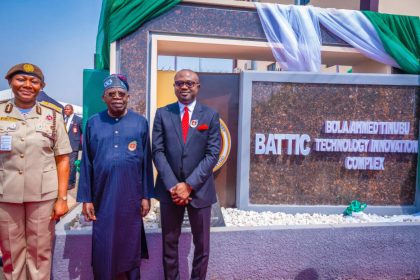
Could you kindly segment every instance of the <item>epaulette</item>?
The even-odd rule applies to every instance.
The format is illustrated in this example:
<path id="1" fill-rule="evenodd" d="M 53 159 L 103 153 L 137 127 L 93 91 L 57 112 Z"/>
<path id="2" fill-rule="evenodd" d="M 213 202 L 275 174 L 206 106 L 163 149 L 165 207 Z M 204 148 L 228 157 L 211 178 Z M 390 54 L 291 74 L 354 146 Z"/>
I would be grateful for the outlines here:
<path id="1" fill-rule="evenodd" d="M 1 100 L 0 103 L 1 104 L 9 102 L 11 99 L 4 99 L 6 100 Z"/>
<path id="2" fill-rule="evenodd" d="M 38 103 L 43 106 L 54 110 L 61 114 L 63 109 L 58 106 L 52 103 L 46 101 L 42 101 Z"/>

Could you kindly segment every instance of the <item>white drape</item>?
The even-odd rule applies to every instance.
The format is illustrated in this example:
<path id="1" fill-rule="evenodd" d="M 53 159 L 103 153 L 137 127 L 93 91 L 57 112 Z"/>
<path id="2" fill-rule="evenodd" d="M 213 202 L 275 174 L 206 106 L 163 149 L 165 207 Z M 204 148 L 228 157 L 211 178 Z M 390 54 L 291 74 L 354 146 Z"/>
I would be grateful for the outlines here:
<path id="1" fill-rule="evenodd" d="M 398 65 L 393 58 L 386 53 L 378 36 L 373 26 L 370 22 L 360 11 L 356 11 L 339 9 L 325 9 L 309 6 L 299 6 L 275 4 L 263 3 L 255 3 L 266 37 L 272 49 L 273 54 L 277 61 L 281 66 L 283 70 L 294 71 L 309 71 L 314 72 L 320 70 L 321 58 L 321 46 L 320 23 L 332 33 L 343 40 L 366 56 L 372 59 L 387 65 L 398 67 Z"/>
<path id="2" fill-rule="evenodd" d="M 315 15 L 311 9 L 306 6 L 280 5 L 276 5 L 264 3 L 255 3 L 266 37 L 270 44 L 274 56 L 282 69 L 292 71 L 309 71 L 314 72 L 319 71 L 321 60 L 321 54 L 320 49 L 321 47 L 319 25 Z"/>
<path id="3" fill-rule="evenodd" d="M 325 9 L 312 7 L 311 9 L 315 10 L 321 24 L 332 33 L 343 40 L 366 56 L 381 63 L 395 67 L 399 67 L 393 58 L 387 54 L 383 47 L 382 43 L 374 27 L 368 19 L 359 11 L 339 9 Z"/>

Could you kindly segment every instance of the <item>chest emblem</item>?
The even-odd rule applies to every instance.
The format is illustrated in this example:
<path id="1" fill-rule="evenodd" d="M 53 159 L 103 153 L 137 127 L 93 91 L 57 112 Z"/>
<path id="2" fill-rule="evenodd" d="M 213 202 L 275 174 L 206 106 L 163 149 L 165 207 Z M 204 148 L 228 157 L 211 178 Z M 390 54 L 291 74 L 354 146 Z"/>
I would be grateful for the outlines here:
<path id="1" fill-rule="evenodd" d="M 135 141 L 133 141 L 129 143 L 128 146 L 128 150 L 131 151 L 135 151 L 137 147 L 137 142 Z"/>
<path id="2" fill-rule="evenodd" d="M 46 119 L 50 121 L 54 118 L 50 115 L 47 115 L 46 118 Z"/>
<path id="3" fill-rule="evenodd" d="M 15 123 L 13 123 L 9 125 L 8 128 L 10 130 L 16 130 L 17 128 L 17 124 Z"/>
<path id="4" fill-rule="evenodd" d="M 191 120 L 190 125 L 193 129 L 194 128 L 198 125 L 198 120 Z"/>

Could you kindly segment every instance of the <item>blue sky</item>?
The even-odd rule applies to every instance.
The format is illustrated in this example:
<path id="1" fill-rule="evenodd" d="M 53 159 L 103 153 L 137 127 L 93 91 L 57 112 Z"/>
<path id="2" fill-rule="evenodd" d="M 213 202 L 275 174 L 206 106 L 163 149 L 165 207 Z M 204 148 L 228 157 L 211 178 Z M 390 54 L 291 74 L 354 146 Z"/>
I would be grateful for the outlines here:
<path id="1" fill-rule="evenodd" d="M 95 49 L 96 37 L 102 1 L 98 0 L 0 0 L 0 52 L 1 56 L 0 63 L 0 91 L 9 88 L 8 84 L 4 77 L 10 67 L 20 62 L 30 62 L 39 66 L 43 71 L 47 85 L 44 89 L 49 95 L 58 100 L 75 104 L 82 105 L 83 69 L 90 69 L 94 67 L 93 60 Z"/>
<path id="2" fill-rule="evenodd" d="M 93 69 L 97 29 L 102 4 L 102 0 L 0 0 L 0 90 L 8 89 L 9 85 L 4 77 L 7 72 L 13 65 L 24 62 L 28 62 L 38 65 L 44 73 L 46 85 L 44 90 L 52 97 L 63 102 L 82 105 L 83 97 L 83 69 Z M 232 72 L 232 61 L 225 59 L 215 59 L 179 57 L 177 61 L 177 69 L 190 68 L 196 71 L 211 72 Z M 168 70 L 175 68 L 174 57 L 160 57 L 159 62 L 159 69 Z"/>

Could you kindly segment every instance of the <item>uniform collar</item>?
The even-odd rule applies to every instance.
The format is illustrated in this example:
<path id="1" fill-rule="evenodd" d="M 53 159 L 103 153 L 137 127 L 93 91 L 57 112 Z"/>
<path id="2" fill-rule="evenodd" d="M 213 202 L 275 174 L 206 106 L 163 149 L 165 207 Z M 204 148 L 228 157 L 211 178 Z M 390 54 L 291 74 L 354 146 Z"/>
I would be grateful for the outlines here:
<path id="1" fill-rule="evenodd" d="M 13 107 L 10 113 L 8 113 L 9 116 L 17 119 L 22 120 L 33 118 L 37 118 L 40 116 L 37 112 L 37 111 L 41 112 L 41 107 L 37 101 L 34 106 L 30 112 L 26 115 L 26 119 L 15 104 L 14 99 L 12 99 L 7 103 L 10 103 Z M 37 109 L 38 107 L 38 111 Z"/>

